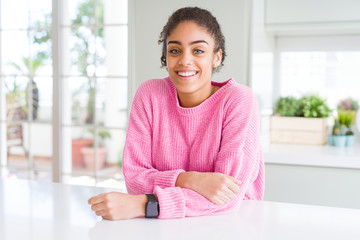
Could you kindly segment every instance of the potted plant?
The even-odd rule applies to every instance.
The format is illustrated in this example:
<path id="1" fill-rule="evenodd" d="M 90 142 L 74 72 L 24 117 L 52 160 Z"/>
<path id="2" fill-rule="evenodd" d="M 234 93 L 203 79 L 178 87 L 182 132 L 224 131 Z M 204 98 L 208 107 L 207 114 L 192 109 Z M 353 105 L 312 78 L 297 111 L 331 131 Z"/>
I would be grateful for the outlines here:
<path id="1" fill-rule="evenodd" d="M 98 169 L 103 169 L 105 165 L 106 156 L 105 139 L 109 138 L 110 140 L 111 136 L 112 135 L 108 132 L 104 130 L 98 130 L 99 143 L 97 149 L 97 153 Z M 91 170 L 93 170 L 95 166 L 95 151 L 94 144 L 92 143 L 87 146 L 82 148 L 81 147 L 81 151 L 85 165 L 86 169 Z M 94 134 L 94 130 L 92 129 L 88 131 L 91 133 Z"/>
<path id="2" fill-rule="evenodd" d="M 355 112 L 350 110 L 348 111 L 342 111 L 338 112 L 338 118 L 336 119 L 335 120 L 331 135 L 329 137 L 329 143 L 330 145 L 338 147 L 353 146 L 355 141 L 355 137 L 353 132 L 351 129 L 351 124 L 355 116 Z"/>
<path id="3" fill-rule="evenodd" d="M 357 111 L 359 108 L 359 103 L 355 100 L 350 97 L 347 98 L 340 101 L 337 107 L 338 111 L 339 112 L 346 111 L 350 111 L 354 112 L 354 117 L 351 123 L 351 125 L 355 125 L 356 121 L 356 115 Z"/>
<path id="4" fill-rule="evenodd" d="M 308 95 L 310 96 L 305 96 L 300 99 L 297 99 L 293 97 L 283 97 L 279 98 L 275 105 L 275 113 L 271 118 L 270 128 L 271 138 L 271 142 L 278 143 L 288 143 L 313 144 L 322 145 L 326 143 L 327 135 L 327 124 L 326 119 L 332 111 L 328 106 L 325 99 L 315 95 Z"/>
<path id="5" fill-rule="evenodd" d="M 281 99 L 280 97 L 276 103 L 275 110 L 275 111 L 278 115 L 283 116 L 299 116 L 301 113 L 300 109 L 301 103 L 299 100 L 293 97 L 281 97 Z"/>

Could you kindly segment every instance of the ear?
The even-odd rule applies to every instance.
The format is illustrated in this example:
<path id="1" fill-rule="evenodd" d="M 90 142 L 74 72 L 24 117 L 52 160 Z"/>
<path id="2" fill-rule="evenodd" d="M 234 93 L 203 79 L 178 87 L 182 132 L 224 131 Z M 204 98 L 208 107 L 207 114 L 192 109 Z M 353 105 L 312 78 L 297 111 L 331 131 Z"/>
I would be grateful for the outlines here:
<path id="1" fill-rule="evenodd" d="M 213 68 L 215 68 L 219 66 L 221 62 L 222 58 L 222 51 L 220 48 L 219 51 L 214 55 L 213 64 Z"/>

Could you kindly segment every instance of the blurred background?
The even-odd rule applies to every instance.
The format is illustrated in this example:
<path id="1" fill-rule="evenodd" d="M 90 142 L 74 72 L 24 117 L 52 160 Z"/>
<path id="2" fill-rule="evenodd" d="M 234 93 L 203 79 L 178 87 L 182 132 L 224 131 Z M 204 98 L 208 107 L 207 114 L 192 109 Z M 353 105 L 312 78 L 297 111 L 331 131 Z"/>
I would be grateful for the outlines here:
<path id="1" fill-rule="evenodd" d="M 162 28 L 173 11 L 183 6 L 197 6 L 208 9 L 217 17 L 225 36 L 228 56 L 224 68 L 213 76 L 214 81 L 225 81 L 232 77 L 238 82 L 251 87 L 258 98 L 261 118 L 261 137 L 266 165 L 266 200 L 360 208 L 360 193 L 353 192 L 354 187 L 360 187 L 360 154 L 358 109 L 360 97 L 360 8 L 360 2 L 355 0 L 258 0 L 192 1 L 158 0 L 154 1 L 138 0 L 0 0 L 0 177 L 62 182 L 72 184 L 125 188 L 122 172 L 122 154 L 125 141 L 127 125 L 132 99 L 138 86 L 147 79 L 167 77 L 166 69 L 160 68 L 161 47 L 156 43 Z M 343 145 L 334 144 L 333 139 L 344 141 Z"/>

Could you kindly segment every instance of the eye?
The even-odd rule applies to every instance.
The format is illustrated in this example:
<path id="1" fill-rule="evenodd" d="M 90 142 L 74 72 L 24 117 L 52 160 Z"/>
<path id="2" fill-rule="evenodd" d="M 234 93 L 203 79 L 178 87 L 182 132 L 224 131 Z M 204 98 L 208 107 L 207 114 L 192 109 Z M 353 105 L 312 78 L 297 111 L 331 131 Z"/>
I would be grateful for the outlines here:
<path id="1" fill-rule="evenodd" d="M 195 49 L 194 52 L 196 54 L 200 54 L 204 53 L 204 51 L 199 49 Z"/>
<path id="2" fill-rule="evenodd" d="M 173 49 L 169 50 L 169 53 L 172 54 L 176 54 L 180 53 L 180 50 L 176 49 Z"/>

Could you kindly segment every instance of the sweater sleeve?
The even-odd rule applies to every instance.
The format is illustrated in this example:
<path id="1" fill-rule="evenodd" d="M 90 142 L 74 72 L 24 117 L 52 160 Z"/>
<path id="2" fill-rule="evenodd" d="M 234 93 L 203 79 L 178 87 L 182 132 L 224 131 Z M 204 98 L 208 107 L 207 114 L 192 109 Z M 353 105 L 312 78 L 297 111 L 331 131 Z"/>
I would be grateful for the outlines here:
<path id="1" fill-rule="evenodd" d="M 159 218 L 179 218 L 187 216 L 215 215 L 225 213 L 234 209 L 242 199 L 247 199 L 262 200 L 264 191 L 264 168 L 259 136 L 259 116 L 256 98 L 250 90 L 245 98 L 240 96 L 227 108 L 223 124 L 221 145 L 214 168 L 215 172 L 218 172 L 233 176 L 241 181 L 240 190 L 236 197 L 225 204 L 220 206 L 215 204 L 193 190 L 176 187 L 166 187 L 156 186 L 154 191 L 158 198 L 160 206 L 160 213 Z"/>
<path id="2" fill-rule="evenodd" d="M 148 83 L 143 83 L 138 89 L 136 93 L 132 104 L 127 133 L 123 156 L 123 170 L 128 193 L 133 194 L 153 193 L 155 185 L 163 188 L 170 187 L 174 187 L 178 176 L 178 175 L 185 170 L 180 169 L 165 171 L 160 171 L 154 168 L 151 155 L 152 135 L 152 120 L 151 99 L 147 98 L 149 90 Z"/>

